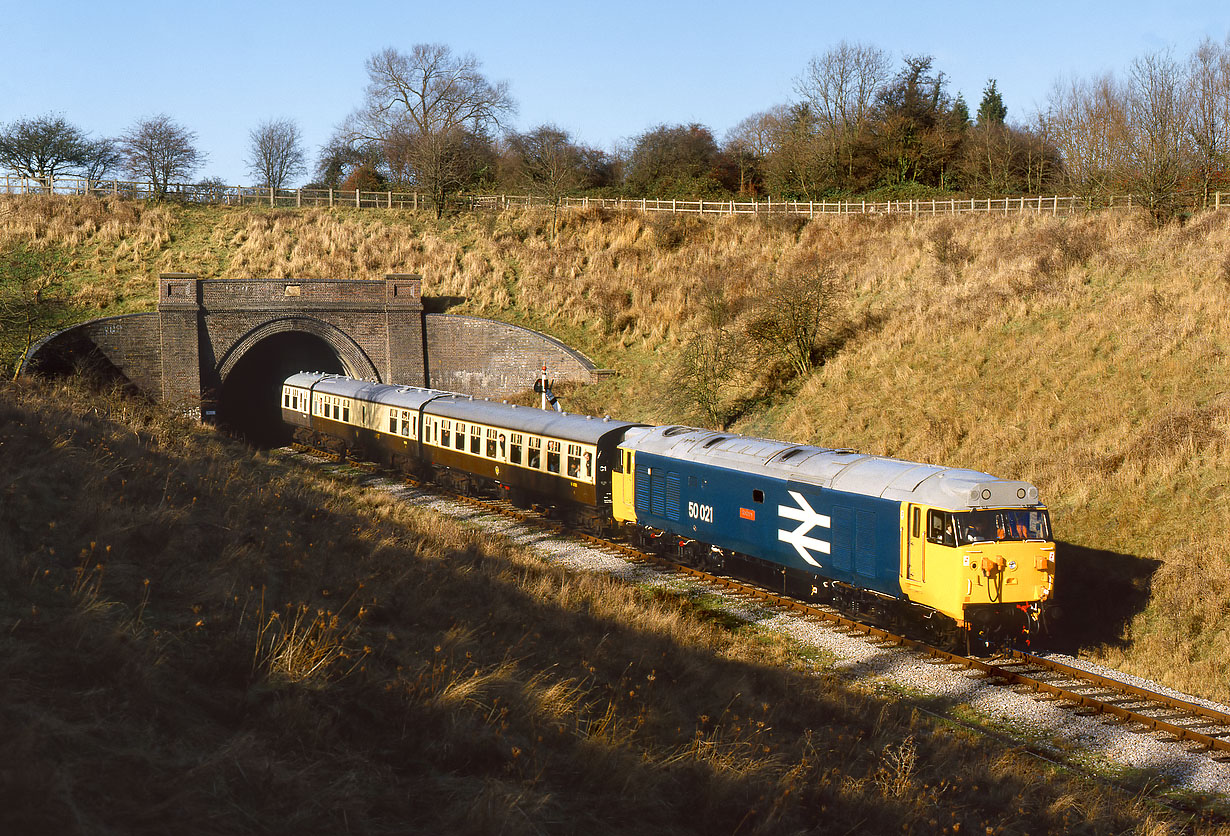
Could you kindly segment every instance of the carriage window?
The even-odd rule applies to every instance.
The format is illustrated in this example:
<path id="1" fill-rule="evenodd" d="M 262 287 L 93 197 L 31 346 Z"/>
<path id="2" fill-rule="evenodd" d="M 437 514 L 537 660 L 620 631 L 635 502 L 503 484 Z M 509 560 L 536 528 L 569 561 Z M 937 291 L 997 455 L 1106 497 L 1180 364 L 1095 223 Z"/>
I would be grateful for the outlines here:
<path id="1" fill-rule="evenodd" d="M 410 434 L 410 426 L 409 413 L 406 411 L 402 411 L 401 416 L 401 435 L 408 437 Z"/>
<path id="2" fill-rule="evenodd" d="M 283 406 L 289 408 L 291 404 L 291 396 L 289 391 L 284 391 L 284 401 Z"/>
<path id="3" fill-rule="evenodd" d="M 584 478 L 593 480 L 593 461 L 591 452 L 588 451 L 583 454 L 584 464 Z"/>
<path id="4" fill-rule="evenodd" d="M 480 428 L 471 424 L 471 439 L 470 452 L 476 455 L 481 454 L 482 444 L 482 432 Z"/>
<path id="5" fill-rule="evenodd" d="M 548 440 L 547 445 L 547 471 L 553 473 L 560 473 L 560 441 Z"/>
<path id="6" fill-rule="evenodd" d="M 440 421 L 440 444 L 444 447 L 449 447 L 451 443 L 451 421 L 446 419 Z"/>
<path id="7" fill-rule="evenodd" d="M 396 410 L 390 410 L 389 419 L 389 433 L 397 433 L 397 428 L 398 418 Z"/>
<path id="8" fill-rule="evenodd" d="M 518 433 L 512 433 L 510 441 L 510 450 L 509 461 L 515 464 L 521 464 L 523 436 Z"/>
<path id="9" fill-rule="evenodd" d="M 342 411 L 342 420 L 348 423 L 350 419 L 350 411 L 349 400 L 343 404 Z"/>
<path id="10" fill-rule="evenodd" d="M 486 456 L 489 458 L 495 458 L 497 454 L 497 430 L 489 428 L 486 433 Z"/>
<path id="11" fill-rule="evenodd" d="M 466 429 L 465 424 L 461 422 L 457 422 L 455 429 L 455 446 L 457 450 L 465 450 L 465 437 Z"/>
<path id="12" fill-rule="evenodd" d="M 528 443 L 528 457 L 527 466 L 534 469 L 539 469 L 541 466 L 541 438 L 531 437 Z"/>
<path id="13" fill-rule="evenodd" d="M 581 461 L 580 454 L 581 450 L 580 445 L 569 444 L 567 450 L 568 454 L 567 459 L 567 473 L 570 478 L 579 478 Z"/>
<path id="14" fill-rule="evenodd" d="M 335 401 L 333 404 L 333 416 L 335 420 L 340 420 L 341 415 L 341 411 L 339 402 Z"/>

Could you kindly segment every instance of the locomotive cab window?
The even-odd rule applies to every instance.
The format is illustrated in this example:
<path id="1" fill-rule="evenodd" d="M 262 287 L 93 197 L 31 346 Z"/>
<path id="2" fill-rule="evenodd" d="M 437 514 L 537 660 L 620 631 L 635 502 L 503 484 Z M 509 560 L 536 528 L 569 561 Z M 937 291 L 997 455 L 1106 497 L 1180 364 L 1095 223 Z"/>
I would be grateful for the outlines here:
<path id="1" fill-rule="evenodd" d="M 927 540 L 932 543 L 951 547 L 957 545 L 953 527 L 953 515 L 943 511 L 931 510 L 928 512 L 927 535 Z"/>
<path id="2" fill-rule="evenodd" d="M 970 511 L 952 514 L 956 544 L 963 545 L 980 542 L 1044 540 L 1050 539 L 1049 515 L 1045 510 L 1015 509 Z"/>
<path id="3" fill-rule="evenodd" d="M 764 503 L 765 497 L 764 492 L 758 489 L 754 489 L 752 493 L 753 495 L 753 503 Z"/>

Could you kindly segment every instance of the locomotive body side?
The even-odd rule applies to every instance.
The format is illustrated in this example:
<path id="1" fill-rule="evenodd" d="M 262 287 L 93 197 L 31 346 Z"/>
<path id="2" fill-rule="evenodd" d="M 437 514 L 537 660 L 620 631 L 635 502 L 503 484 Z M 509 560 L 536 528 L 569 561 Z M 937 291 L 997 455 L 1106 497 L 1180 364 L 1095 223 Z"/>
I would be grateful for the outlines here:
<path id="1" fill-rule="evenodd" d="M 789 574 L 913 603 L 923 612 L 946 615 L 956 627 L 991 636 L 1029 635 L 1053 587 L 1054 551 L 1047 514 L 1034 486 L 977 472 L 682 427 L 630 429 L 622 448 L 623 473 L 616 474 L 614 513 L 619 520 L 769 562 Z"/>

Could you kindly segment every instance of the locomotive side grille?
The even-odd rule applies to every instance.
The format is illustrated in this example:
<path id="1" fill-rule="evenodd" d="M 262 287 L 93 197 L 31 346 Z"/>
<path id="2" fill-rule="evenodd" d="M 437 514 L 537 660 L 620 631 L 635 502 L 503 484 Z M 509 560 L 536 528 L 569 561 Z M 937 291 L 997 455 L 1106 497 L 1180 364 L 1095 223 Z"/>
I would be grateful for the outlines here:
<path id="1" fill-rule="evenodd" d="M 681 480 L 678 474 L 668 473 L 665 480 L 665 505 L 666 515 L 671 521 L 681 521 Z"/>
<path id="2" fill-rule="evenodd" d="M 644 514 L 649 512 L 651 503 L 650 498 L 650 480 L 647 468 L 637 466 L 636 470 L 635 493 L 635 508 L 638 513 Z"/>
<path id="3" fill-rule="evenodd" d="M 872 511 L 856 511 L 855 550 L 855 569 L 858 574 L 867 577 L 874 577 L 876 560 L 875 525 L 875 516 Z"/>
<path id="4" fill-rule="evenodd" d="M 849 507 L 834 506 L 832 516 L 832 534 L 831 557 L 833 568 L 849 572 L 853 564 L 853 512 Z"/>

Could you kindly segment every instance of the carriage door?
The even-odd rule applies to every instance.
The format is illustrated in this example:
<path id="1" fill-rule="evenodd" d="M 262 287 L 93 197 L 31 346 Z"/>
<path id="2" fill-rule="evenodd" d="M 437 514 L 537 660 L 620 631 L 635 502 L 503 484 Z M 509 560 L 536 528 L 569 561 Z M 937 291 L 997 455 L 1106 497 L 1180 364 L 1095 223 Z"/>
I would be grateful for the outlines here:
<path id="1" fill-rule="evenodd" d="M 925 534 L 923 516 L 923 509 L 917 505 L 909 504 L 907 508 L 907 522 L 904 577 L 910 581 L 923 582 Z"/>

